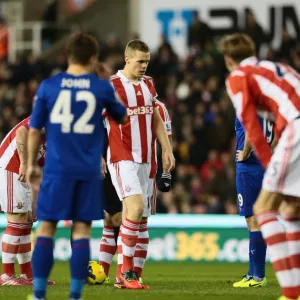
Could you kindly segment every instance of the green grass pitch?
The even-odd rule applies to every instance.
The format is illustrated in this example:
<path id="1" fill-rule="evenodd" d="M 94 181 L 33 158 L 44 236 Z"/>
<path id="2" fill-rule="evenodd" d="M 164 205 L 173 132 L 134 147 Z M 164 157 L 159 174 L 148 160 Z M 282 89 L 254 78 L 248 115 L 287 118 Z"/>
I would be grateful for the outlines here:
<path id="1" fill-rule="evenodd" d="M 143 278 L 145 283 L 150 285 L 151 290 L 140 290 L 136 291 L 115 289 L 112 284 L 109 286 L 86 286 L 82 300 L 136 300 L 140 299 L 145 300 L 198 300 L 202 299 L 225 300 L 258 300 L 262 299 L 267 300 L 276 300 L 280 295 L 280 290 L 272 269 L 270 265 L 267 266 L 268 287 L 237 289 L 232 287 L 232 283 L 238 280 L 241 276 L 247 272 L 247 264 L 225 263 L 162 263 L 148 262 L 146 265 Z M 48 288 L 47 300 L 61 300 L 68 299 L 69 283 L 69 268 L 67 263 L 56 263 L 51 275 L 51 279 L 56 281 L 56 285 Z M 21 300 L 26 299 L 27 295 L 31 293 L 31 287 L 9 286 L 2 286 L 0 289 L 0 300 Z M 112 281 L 116 268 L 112 268 L 110 276 Z"/>

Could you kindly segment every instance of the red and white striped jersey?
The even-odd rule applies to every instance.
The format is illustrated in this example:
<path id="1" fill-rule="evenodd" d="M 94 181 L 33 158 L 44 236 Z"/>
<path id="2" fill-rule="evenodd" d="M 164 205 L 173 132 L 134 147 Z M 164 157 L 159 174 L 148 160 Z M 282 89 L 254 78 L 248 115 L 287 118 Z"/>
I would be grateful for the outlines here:
<path id="1" fill-rule="evenodd" d="M 135 84 L 125 77 L 121 71 L 118 71 L 117 74 L 111 77 L 111 82 L 115 90 L 127 108 L 128 121 L 122 125 L 117 124 L 109 115 L 106 116 L 105 121 L 108 134 L 109 143 L 107 155 L 107 160 L 111 163 L 123 160 L 129 160 L 140 163 L 151 162 L 151 158 L 154 146 L 154 142 L 152 138 L 154 127 L 154 111 L 157 94 L 151 77 L 144 76 Z"/>
<path id="2" fill-rule="evenodd" d="M 29 126 L 30 116 L 16 125 L 7 135 L 2 142 L 0 146 L 0 167 L 6 170 L 14 173 L 19 174 L 20 160 L 19 155 L 17 150 L 16 137 L 16 132 L 19 127 L 24 126 L 29 130 Z M 38 157 L 38 164 L 43 167 L 46 152 L 45 143 L 45 138 L 43 137 L 42 145 L 39 150 Z"/>
<path id="3" fill-rule="evenodd" d="M 165 128 L 167 133 L 170 138 L 172 135 L 171 119 L 167 109 L 165 105 L 161 102 L 157 100 L 156 103 L 159 113 L 165 125 Z M 152 156 L 151 165 L 150 178 L 155 178 L 155 177 L 157 170 L 157 146 L 156 141 L 157 139 L 155 135 L 153 135 L 154 143 L 154 152 Z"/>
<path id="4" fill-rule="evenodd" d="M 260 61 L 255 57 L 249 57 L 241 62 L 239 67 L 231 73 L 227 80 L 227 91 L 230 96 L 236 111 L 237 116 L 244 125 L 249 136 L 251 142 L 261 163 L 266 167 L 270 160 L 272 155 L 271 150 L 264 136 L 259 122 L 258 115 L 265 114 L 270 120 L 275 122 L 275 130 L 276 138 L 279 139 L 286 124 L 292 121 L 300 115 L 300 75 L 289 66 L 269 61 Z"/>

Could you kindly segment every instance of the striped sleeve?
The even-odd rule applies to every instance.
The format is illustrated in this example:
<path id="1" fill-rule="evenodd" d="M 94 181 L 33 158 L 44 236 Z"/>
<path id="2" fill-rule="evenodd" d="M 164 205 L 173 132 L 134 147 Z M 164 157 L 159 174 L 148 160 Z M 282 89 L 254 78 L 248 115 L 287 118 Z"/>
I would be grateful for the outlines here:
<path id="1" fill-rule="evenodd" d="M 230 97 L 235 108 L 236 114 L 238 118 L 244 126 L 248 134 L 249 139 L 252 145 L 255 150 L 258 157 L 264 167 L 268 165 L 272 155 L 270 147 L 267 142 L 265 138 L 260 124 L 254 99 L 250 97 L 248 84 L 246 76 L 244 72 L 237 70 L 232 73 L 229 77 L 226 82 L 227 91 Z"/>
<path id="2" fill-rule="evenodd" d="M 167 109 L 165 105 L 161 102 L 157 100 L 157 102 L 156 102 L 159 113 L 165 125 L 165 126 L 168 136 L 172 136 L 172 132 L 171 119 Z"/>

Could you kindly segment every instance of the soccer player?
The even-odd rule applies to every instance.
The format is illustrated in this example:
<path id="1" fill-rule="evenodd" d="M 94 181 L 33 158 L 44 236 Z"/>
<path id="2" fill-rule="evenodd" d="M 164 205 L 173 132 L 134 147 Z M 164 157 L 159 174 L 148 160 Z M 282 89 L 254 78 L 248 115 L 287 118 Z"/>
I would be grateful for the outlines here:
<path id="1" fill-rule="evenodd" d="M 261 165 L 252 149 L 248 136 L 245 132 L 243 127 L 237 117 L 235 121 L 236 139 L 236 181 L 238 204 L 239 212 L 240 216 L 244 216 L 246 220 L 249 232 L 249 267 L 247 275 L 243 277 L 243 279 L 233 284 L 233 287 L 255 287 L 268 285 L 265 276 L 265 268 L 266 246 L 256 219 L 253 213 L 253 206 L 258 196 L 261 189 L 264 173 L 264 169 Z M 273 124 L 265 118 L 260 118 L 262 128 L 268 143 L 271 145 L 274 139 Z"/>
<path id="2" fill-rule="evenodd" d="M 126 119 L 126 108 L 115 98 L 115 93 L 109 81 L 100 79 L 96 76 L 91 74 L 96 64 L 99 47 L 97 41 L 87 34 L 79 33 L 71 37 L 66 48 L 68 60 L 68 70 L 42 82 L 37 92 L 31 120 L 28 141 L 28 161 L 27 178 L 34 192 L 39 190 L 36 214 L 41 223 L 38 233 L 32 260 L 33 266 L 34 288 L 34 299 L 45 299 L 46 291 L 46 283 L 53 264 L 53 240 L 58 220 L 72 220 L 72 255 L 70 261 L 71 276 L 70 291 L 70 299 L 75 300 L 80 299 L 87 274 L 87 267 L 90 257 L 90 249 L 89 244 L 91 221 L 102 218 L 102 185 L 100 169 L 104 131 L 102 117 L 102 111 L 105 107 L 111 117 L 118 123 L 124 123 Z M 46 128 L 47 153 L 41 186 L 41 172 L 36 163 L 35 164 L 42 127 Z"/>
<path id="3" fill-rule="evenodd" d="M 281 300 L 288 299 L 297 299 L 300 294 L 300 208 L 299 204 L 300 188 L 300 98 L 299 94 L 300 84 L 300 75 L 288 65 L 258 59 L 255 55 L 255 46 L 253 41 L 249 36 L 242 34 L 234 34 L 222 39 L 220 43 L 220 49 L 224 55 L 226 66 L 231 73 L 227 80 L 227 90 L 235 107 L 237 116 L 244 126 L 250 141 L 262 165 L 266 169 L 263 181 L 262 189 L 254 206 L 254 211 L 263 236 L 268 248 L 268 252 L 279 283 L 282 289 Z M 271 149 L 266 140 L 259 122 L 258 114 L 266 113 L 269 119 L 275 121 L 275 135 L 278 142 L 273 155 Z M 285 228 L 277 219 L 278 209 L 284 199 L 287 203 L 284 208 L 279 210 L 285 222 Z"/>
<path id="4" fill-rule="evenodd" d="M 103 175 L 104 179 L 103 183 L 104 195 L 104 205 L 105 215 L 103 232 L 100 244 L 99 262 L 103 267 L 107 276 L 105 282 L 108 283 L 110 282 L 108 275 L 113 258 L 117 250 L 117 242 L 120 228 L 122 221 L 122 204 L 112 183 L 110 175 L 106 167 L 106 162 L 103 160 Z M 134 271 L 137 273 L 140 283 L 143 283 L 142 278 L 142 272 L 148 252 L 149 236 L 148 230 L 146 223 L 139 231 L 136 249 L 134 255 Z M 155 214 L 156 203 L 156 182 L 155 178 L 157 169 L 156 154 L 152 156 L 152 157 L 151 163 L 150 178 L 153 186 L 154 184 L 153 195 L 151 198 L 151 214 Z M 170 143 L 172 134 L 171 121 L 168 111 L 163 103 L 157 100 L 156 102 L 159 113 L 165 125 L 166 130 L 169 137 Z M 168 192 L 171 187 L 171 174 L 168 172 L 163 159 L 163 174 L 162 174 L 158 184 L 158 189 L 163 192 Z M 118 255 L 119 260 L 118 269 L 121 270 L 122 262 L 122 253 Z M 156 139 L 154 135 L 155 142 L 156 144 Z"/>
<path id="5" fill-rule="evenodd" d="M 146 221 L 151 214 L 151 200 L 154 190 L 153 181 L 149 180 L 151 165 L 151 159 L 155 152 L 153 135 L 157 137 L 162 147 L 168 173 L 175 167 L 175 161 L 164 125 L 159 113 L 155 108 L 157 95 L 154 86 L 152 78 L 144 75 L 151 57 L 148 46 L 140 40 L 132 40 L 125 48 L 125 67 L 110 78 L 111 82 L 125 104 L 128 112 L 129 121 L 121 127 L 110 119 L 109 115 L 105 120 L 109 139 L 109 145 L 107 159 L 108 167 L 114 186 L 123 205 L 123 218 L 120 237 L 122 252 L 122 269 L 117 275 L 120 285 L 130 289 L 141 289 L 142 285 L 138 282 L 138 276 L 134 270 L 134 264 L 133 259 L 140 229 L 141 230 L 147 229 Z"/>
<path id="6" fill-rule="evenodd" d="M 0 278 L 0 285 L 32 285 L 31 248 L 31 242 L 30 237 L 32 226 L 32 209 L 31 192 L 29 187 L 26 182 L 27 156 L 27 139 L 30 117 L 28 117 L 15 126 L 4 139 L 0 146 L 0 203 L 2 211 L 5 212 L 8 223 L 2 239 L 2 274 Z M 38 151 L 37 163 L 42 167 L 44 163 L 45 151 L 44 139 Z M 17 258 L 20 268 L 20 279 L 15 278 L 15 270 L 14 266 Z"/>

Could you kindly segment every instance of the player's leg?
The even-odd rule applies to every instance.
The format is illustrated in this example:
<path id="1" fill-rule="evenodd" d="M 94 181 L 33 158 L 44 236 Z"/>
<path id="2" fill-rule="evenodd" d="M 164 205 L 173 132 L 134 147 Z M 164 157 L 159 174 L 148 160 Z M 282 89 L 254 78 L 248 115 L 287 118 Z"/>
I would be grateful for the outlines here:
<path id="1" fill-rule="evenodd" d="M 249 266 L 247 274 L 239 281 L 234 283 L 232 287 L 238 287 L 242 288 L 263 286 L 267 284 L 265 276 L 265 267 L 266 247 L 255 216 L 253 216 L 253 206 L 257 198 L 260 191 L 263 178 L 263 171 L 249 171 L 247 172 L 237 172 L 236 177 L 236 181 L 239 215 L 245 217 L 247 223 L 249 234 Z"/>
<path id="2" fill-rule="evenodd" d="M 99 262 L 103 267 L 106 275 L 108 279 L 108 277 L 111 264 L 114 256 L 117 251 L 117 242 L 119 231 L 122 221 L 122 212 L 119 212 L 111 216 L 111 215 L 106 212 L 105 214 L 104 225 L 102 236 L 100 243 Z"/>
<path id="3" fill-rule="evenodd" d="M 285 197 L 285 201 L 282 204 L 279 211 L 282 218 L 283 218 L 285 227 L 286 234 L 286 238 L 288 242 L 289 252 L 289 259 L 290 265 L 293 270 L 294 274 L 294 285 L 299 287 L 298 293 L 300 297 L 300 275 L 299 277 L 300 269 L 300 240 L 299 242 L 300 236 L 300 208 L 299 203 L 300 199 L 292 197 Z"/>
<path id="4" fill-rule="evenodd" d="M 18 253 L 26 251 L 26 256 L 29 256 L 26 260 L 30 262 L 31 257 L 30 252 L 30 245 L 28 246 L 28 241 L 26 242 L 24 238 L 25 236 L 27 239 L 28 227 L 31 232 L 31 224 L 27 223 L 28 218 L 27 213 L 7 213 L 6 211 L 7 225 L 2 238 L 2 267 L 1 284 L 4 284 L 6 280 L 13 278 L 15 274 L 14 264 L 17 257 Z M 31 277 L 28 278 L 32 278 L 31 263 L 28 270 L 26 270 L 27 275 Z M 24 271 L 23 264 L 21 264 L 21 275 Z M 29 245 L 30 243 L 30 234 L 29 236 Z M 6 281 L 6 286 L 8 283 Z"/>
<path id="5" fill-rule="evenodd" d="M 73 220 L 72 233 L 72 255 L 70 261 L 71 276 L 70 291 L 70 299 L 75 300 L 81 299 L 85 281 L 88 275 L 87 267 L 90 259 L 90 246 L 91 224 L 92 220 L 98 220 L 103 218 L 103 206 L 102 183 L 101 178 L 95 178 L 85 181 L 77 181 L 74 188 L 72 204 L 69 208 L 71 213 L 70 219 Z"/>
<path id="6" fill-rule="evenodd" d="M 27 278 L 32 278 L 32 273 L 30 259 L 31 259 L 30 246 L 30 233 L 32 224 L 28 220 L 28 211 L 31 210 L 30 194 L 27 194 L 28 188 L 26 184 L 18 181 L 18 175 L 8 171 L 1 169 L 0 174 L 1 178 L 0 179 L 2 183 L 0 190 L 0 203 L 3 211 L 5 212 L 7 220 L 7 225 L 2 240 L 2 267 L 1 284 L 10 284 L 7 280 L 13 277 L 15 273 L 14 267 L 15 259 L 18 258 L 20 263 L 21 274 L 26 274 Z M 24 282 L 13 280 L 12 284 L 16 285 L 17 284 L 28 285 Z"/>
<path id="7" fill-rule="evenodd" d="M 56 231 L 57 221 L 42 221 L 39 228 L 37 230 L 37 236 L 35 246 L 32 257 L 33 273 L 33 291 L 35 300 L 41 299 L 45 299 L 48 282 L 48 278 L 50 274 L 54 262 L 53 253 L 54 243 L 53 238 Z"/>
<path id="8" fill-rule="evenodd" d="M 268 248 L 268 252 L 279 283 L 282 289 L 282 293 L 283 297 L 287 297 L 293 299 L 297 299 L 299 295 L 299 286 L 297 286 L 297 280 L 299 277 L 299 265 L 297 269 L 293 268 L 291 262 L 291 253 L 293 253 L 295 244 L 299 242 L 299 236 L 294 236 L 294 241 L 289 241 L 284 226 L 277 220 L 278 208 L 284 199 L 289 196 L 300 197 L 300 192 L 299 188 L 300 182 L 299 172 L 300 166 L 300 161 L 299 157 L 300 149 L 300 120 L 298 119 L 287 125 L 283 132 L 266 171 L 264 177 L 262 190 L 254 207 L 254 210 L 264 238 Z"/>
<path id="9" fill-rule="evenodd" d="M 103 267 L 105 271 L 106 276 L 106 283 L 109 283 L 109 270 L 114 256 L 117 250 L 117 241 L 119 234 L 120 228 L 122 221 L 122 204 L 114 187 L 111 180 L 110 174 L 111 173 L 107 172 L 106 176 L 103 180 L 104 202 L 104 207 L 105 215 L 103 232 L 102 237 L 100 243 L 99 262 Z"/>
<path id="10" fill-rule="evenodd" d="M 279 283 L 282 289 L 282 295 L 292 299 L 297 299 L 298 295 L 298 287 L 294 287 L 294 275 L 289 259 L 289 250 L 287 238 L 284 227 L 277 218 L 278 213 L 278 209 L 283 200 L 282 196 L 277 193 L 267 191 L 263 188 L 254 207 L 254 211 L 257 216 L 257 219 L 265 241 L 268 247 L 268 252 Z"/>
<path id="11" fill-rule="evenodd" d="M 263 286 L 267 285 L 267 281 L 265 277 L 266 252 L 266 245 L 264 241 L 263 237 L 257 222 L 256 216 L 246 217 L 246 220 L 249 232 L 249 259 L 251 271 L 251 275 L 253 279 L 250 282 L 250 286 L 253 287 Z"/>
<path id="12" fill-rule="evenodd" d="M 33 273 L 34 299 L 43 299 L 45 298 L 49 275 L 53 265 L 53 253 L 54 243 L 53 238 L 56 231 L 57 222 L 61 220 L 71 220 L 74 205 L 73 200 L 75 192 L 76 181 L 75 181 L 64 176 L 63 177 L 55 176 L 46 176 L 44 175 L 38 196 L 36 212 L 37 217 L 41 222 L 40 228 L 37 231 L 37 237 L 35 247 L 32 258 Z"/>
<path id="13" fill-rule="evenodd" d="M 144 165 L 145 171 L 142 179 L 140 175 L 144 197 L 144 208 L 143 217 L 141 221 L 140 226 L 137 244 L 134 257 L 134 270 L 138 275 L 140 283 L 143 284 L 142 274 L 145 264 L 148 252 L 149 243 L 148 218 L 152 215 L 156 213 L 156 183 L 155 179 L 148 179 L 148 172 L 147 165 Z M 147 289 L 150 287 L 143 285 L 143 288 Z"/>
<path id="14" fill-rule="evenodd" d="M 90 258 L 90 240 L 91 222 L 85 222 L 75 221 L 72 227 L 72 255 L 70 261 L 71 276 L 70 291 L 70 299 L 78 300 L 82 298 L 81 297 L 85 281 L 87 277 L 87 266 L 89 262 Z"/>
<path id="15" fill-rule="evenodd" d="M 127 288 L 136 289 L 140 289 L 141 286 L 136 275 L 133 271 L 133 258 L 138 237 L 138 233 L 141 219 L 143 214 L 144 204 L 143 195 L 138 174 L 141 163 L 140 165 L 131 161 L 121 161 L 114 164 L 108 164 L 109 171 L 113 182 L 120 199 L 123 199 L 123 209 L 121 231 L 122 254 L 123 258 L 122 270 L 121 274 L 118 274 Z"/>

